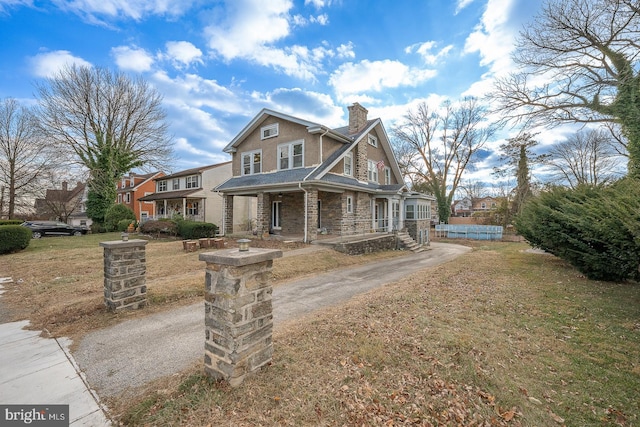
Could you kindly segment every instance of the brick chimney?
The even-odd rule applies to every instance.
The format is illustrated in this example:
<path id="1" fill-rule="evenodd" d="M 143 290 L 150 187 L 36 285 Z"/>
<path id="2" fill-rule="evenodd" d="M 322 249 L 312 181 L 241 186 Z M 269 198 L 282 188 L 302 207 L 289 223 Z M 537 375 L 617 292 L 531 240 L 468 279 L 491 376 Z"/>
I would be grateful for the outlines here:
<path id="1" fill-rule="evenodd" d="M 348 133 L 351 134 L 356 133 L 364 128 L 367 122 L 367 117 L 368 111 L 357 102 L 352 105 L 348 107 L 349 115 L 349 120 Z"/>

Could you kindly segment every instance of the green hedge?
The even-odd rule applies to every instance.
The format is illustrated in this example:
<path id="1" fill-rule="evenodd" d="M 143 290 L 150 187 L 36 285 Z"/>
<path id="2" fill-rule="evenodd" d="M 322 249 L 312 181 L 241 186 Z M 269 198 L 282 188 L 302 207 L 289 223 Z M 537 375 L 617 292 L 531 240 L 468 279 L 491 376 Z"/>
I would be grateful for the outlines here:
<path id="1" fill-rule="evenodd" d="M 145 234 L 154 234 L 158 237 L 160 237 L 160 234 L 166 234 L 174 236 L 177 234 L 177 226 L 174 222 L 165 220 L 149 220 L 140 225 L 140 231 Z"/>
<path id="2" fill-rule="evenodd" d="M 23 223 L 25 221 L 18 219 L 12 219 L 8 220 L 0 220 L 0 226 L 9 225 L 19 225 Z"/>
<path id="3" fill-rule="evenodd" d="M 118 228 L 120 221 L 127 219 L 132 222 L 136 220 L 135 213 L 131 209 L 126 206 L 122 204 L 115 204 L 108 208 L 105 214 L 105 221 L 104 225 L 107 231 L 121 231 Z"/>
<path id="4" fill-rule="evenodd" d="M 4 225 L 0 227 L 0 254 L 10 253 L 27 248 L 32 237 L 32 231 L 28 228 L 17 225 Z"/>
<path id="5" fill-rule="evenodd" d="M 591 279 L 611 281 L 640 280 L 640 183 L 628 177 L 610 186 L 602 187 L 581 186 L 576 189 L 556 187 L 542 193 L 525 204 L 522 212 L 516 219 L 516 230 L 533 245 L 566 260 Z"/>
<path id="6" fill-rule="evenodd" d="M 218 228 L 215 224 L 203 222 L 189 221 L 177 221 L 178 234 L 184 239 L 194 239 L 210 237 L 215 237 L 217 232 Z"/>

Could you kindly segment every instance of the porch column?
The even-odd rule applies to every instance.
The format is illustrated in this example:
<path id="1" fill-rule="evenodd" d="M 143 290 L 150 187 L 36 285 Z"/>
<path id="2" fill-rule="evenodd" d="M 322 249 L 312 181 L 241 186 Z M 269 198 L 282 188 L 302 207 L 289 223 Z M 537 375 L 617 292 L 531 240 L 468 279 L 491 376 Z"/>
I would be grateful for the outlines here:
<path id="1" fill-rule="evenodd" d="M 185 219 L 187 218 L 186 203 L 186 197 L 182 199 L 182 215 L 183 219 Z"/>
<path id="2" fill-rule="evenodd" d="M 318 227 L 318 189 L 311 189 L 307 191 L 307 206 L 306 204 L 307 212 L 307 243 L 317 239 Z"/>
<path id="3" fill-rule="evenodd" d="M 167 200 L 165 199 L 163 200 L 164 204 L 163 217 L 166 218 L 167 216 Z"/>
<path id="4" fill-rule="evenodd" d="M 269 193 L 258 193 L 257 198 L 257 218 L 256 223 L 258 235 L 263 237 L 269 233 L 270 225 L 271 198 Z"/>
<path id="5" fill-rule="evenodd" d="M 233 234 L 234 230 L 233 229 L 233 213 L 234 207 L 233 205 L 234 199 L 232 195 L 224 195 L 223 200 L 223 215 L 222 234 L 226 235 L 227 234 Z"/>
<path id="6" fill-rule="evenodd" d="M 393 207 L 394 199 L 390 197 L 386 197 L 387 203 L 387 232 L 391 232 L 393 229 Z"/>
<path id="7" fill-rule="evenodd" d="M 405 226 L 404 223 L 405 212 L 404 211 L 404 205 L 405 199 L 402 197 L 400 197 L 399 204 L 399 221 L 398 228 L 399 230 L 403 230 Z"/>

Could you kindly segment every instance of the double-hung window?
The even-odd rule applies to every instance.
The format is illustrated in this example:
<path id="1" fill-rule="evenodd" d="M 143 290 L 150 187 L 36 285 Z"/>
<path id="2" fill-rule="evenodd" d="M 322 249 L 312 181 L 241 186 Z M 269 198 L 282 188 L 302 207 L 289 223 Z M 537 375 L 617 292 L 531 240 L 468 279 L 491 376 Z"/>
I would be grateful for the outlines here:
<path id="1" fill-rule="evenodd" d="M 159 181 L 157 184 L 157 190 L 158 192 L 162 192 L 167 191 L 167 181 Z"/>
<path id="2" fill-rule="evenodd" d="M 278 169 L 283 170 L 303 167 L 304 162 L 303 159 L 304 145 L 303 141 L 297 141 L 285 144 L 278 145 Z"/>
<path id="3" fill-rule="evenodd" d="M 248 152 L 242 154 L 242 175 L 247 175 L 256 174 L 261 172 L 261 150 L 254 151 Z"/>
<path id="4" fill-rule="evenodd" d="M 352 196 L 347 196 L 346 199 L 346 212 L 349 213 L 353 213 L 353 200 Z"/>
<path id="5" fill-rule="evenodd" d="M 377 139 L 376 137 L 372 135 L 368 135 L 368 143 L 374 147 L 377 147 Z"/>
<path id="6" fill-rule="evenodd" d="M 384 172 L 384 177 L 385 185 L 390 185 L 391 183 L 391 170 L 389 167 L 385 167 Z"/>
<path id="7" fill-rule="evenodd" d="M 179 190 L 180 188 L 180 179 L 178 178 L 176 178 L 172 180 L 172 190 Z"/>
<path id="8" fill-rule="evenodd" d="M 378 182 L 378 172 L 377 165 L 376 161 L 368 160 L 368 181 L 374 182 Z"/>
<path id="9" fill-rule="evenodd" d="M 351 176 L 353 176 L 353 154 L 352 152 L 345 154 L 344 161 L 344 175 Z"/>
<path id="10" fill-rule="evenodd" d="M 193 188 L 197 188 L 199 187 L 198 180 L 198 175 L 195 175 L 191 176 L 187 176 L 186 179 L 186 188 L 188 189 Z"/>

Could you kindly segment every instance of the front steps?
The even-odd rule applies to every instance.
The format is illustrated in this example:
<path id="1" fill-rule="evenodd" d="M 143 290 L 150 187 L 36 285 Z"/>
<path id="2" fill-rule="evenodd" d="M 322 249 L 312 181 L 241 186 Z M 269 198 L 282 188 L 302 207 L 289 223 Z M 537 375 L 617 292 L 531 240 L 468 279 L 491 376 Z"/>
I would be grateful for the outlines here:
<path id="1" fill-rule="evenodd" d="M 416 242 L 406 231 L 401 231 L 397 233 L 397 236 L 400 241 L 401 246 L 408 250 L 409 250 L 415 253 L 419 253 L 424 251 L 429 248 L 425 245 L 421 245 Z"/>

